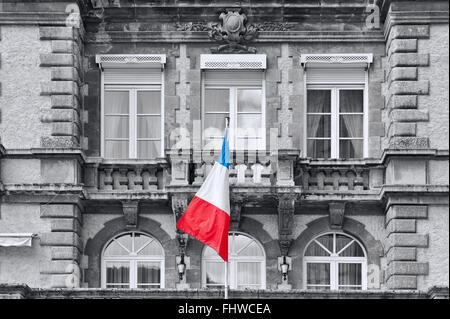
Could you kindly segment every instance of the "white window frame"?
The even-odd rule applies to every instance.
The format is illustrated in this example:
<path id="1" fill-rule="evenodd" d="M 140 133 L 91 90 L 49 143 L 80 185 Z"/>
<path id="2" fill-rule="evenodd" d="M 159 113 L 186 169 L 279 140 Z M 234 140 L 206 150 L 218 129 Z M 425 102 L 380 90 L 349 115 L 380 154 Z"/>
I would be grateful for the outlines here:
<path id="1" fill-rule="evenodd" d="M 137 129 L 138 131 L 137 118 L 138 120 L 137 111 L 137 92 L 146 91 L 160 91 L 161 95 L 161 107 L 160 111 L 161 123 L 160 141 L 161 145 L 159 158 L 164 156 L 164 100 L 163 85 L 119 85 L 107 84 L 102 86 L 102 95 L 101 112 L 102 116 L 101 127 L 101 137 L 102 141 L 101 150 L 101 157 L 105 159 L 105 142 L 106 140 L 104 134 L 105 117 L 104 104 L 104 95 L 106 91 L 129 91 L 129 136 L 128 140 L 129 144 L 129 151 L 128 158 L 124 159 L 115 159 L 120 160 L 134 159 L 142 161 L 148 160 L 150 159 L 138 159 L 138 152 L 137 145 L 139 140 L 159 140 L 157 139 L 139 139 Z"/>
<path id="2" fill-rule="evenodd" d="M 368 158 L 368 104 L 367 81 L 366 84 L 307 84 L 305 88 L 304 109 L 304 116 L 305 120 L 304 131 L 304 149 L 307 157 L 314 157 L 308 153 L 307 143 L 309 139 L 329 139 L 327 138 L 308 138 L 307 123 L 309 114 L 307 110 L 307 95 L 309 90 L 331 90 L 331 111 L 330 115 L 331 135 L 330 140 L 331 150 L 329 159 L 340 159 L 339 153 L 340 153 L 339 147 L 340 135 L 340 128 L 339 117 L 340 113 L 339 94 L 340 90 L 363 90 L 363 135 L 362 139 L 363 143 L 363 158 Z M 319 113 L 322 114 L 330 114 L 328 113 Z M 348 115 L 352 113 L 344 113 Z M 358 115 L 362 113 L 354 113 Z M 366 77 L 367 79 L 367 72 Z"/>
<path id="3" fill-rule="evenodd" d="M 303 288 L 308 290 L 307 277 L 307 264 L 312 263 L 317 263 L 330 264 L 330 285 L 322 285 L 326 287 L 330 286 L 330 290 L 339 290 L 339 264 L 361 264 L 361 290 L 367 290 L 367 253 L 364 246 L 354 237 L 346 233 L 340 232 L 326 232 L 314 237 L 305 247 L 303 254 Z M 318 238 L 329 234 L 333 234 L 333 251 L 337 250 L 335 246 L 336 242 L 335 235 L 343 235 L 352 239 L 360 246 L 364 254 L 364 257 L 344 257 L 338 256 L 339 252 L 331 254 L 331 256 L 305 256 L 306 251 L 311 243 Z M 350 243 L 340 250 L 344 250 Z M 321 286 L 319 285 L 309 285 L 312 286 Z"/>
<path id="4" fill-rule="evenodd" d="M 96 61 L 99 65 L 101 70 L 101 76 L 100 85 L 101 89 L 100 100 L 100 105 L 101 109 L 100 114 L 100 157 L 107 160 L 115 161 L 137 160 L 141 162 L 149 161 L 154 159 L 138 159 L 137 156 L 137 125 L 133 125 L 136 129 L 132 133 L 131 119 L 133 110 L 134 112 L 134 123 L 137 124 L 137 101 L 136 96 L 132 99 L 130 93 L 129 114 L 130 119 L 129 150 L 129 157 L 124 159 L 115 159 L 105 158 L 105 138 L 104 133 L 105 111 L 104 101 L 105 99 L 105 86 L 117 88 L 123 88 L 149 90 L 161 90 L 161 135 L 160 158 L 165 157 L 165 137 L 164 133 L 165 125 L 165 101 L 164 97 L 165 87 L 165 78 L 164 65 L 166 62 L 166 56 L 163 54 L 124 54 L 112 55 L 107 54 L 105 55 L 96 55 Z M 120 84 L 105 84 L 105 75 L 104 68 L 115 68 L 119 69 L 140 68 L 147 68 L 151 69 L 158 68 L 161 70 L 161 83 L 157 84 L 137 84 L 132 82 L 128 82 Z M 135 137 L 134 143 L 131 143 L 132 136 Z"/>
<path id="5" fill-rule="evenodd" d="M 245 256 L 241 257 L 236 254 L 229 254 L 229 260 L 227 264 L 217 255 L 205 256 L 204 254 L 208 246 L 205 246 L 202 251 L 201 273 L 202 279 L 202 287 L 205 288 L 220 287 L 224 285 L 220 284 L 206 284 L 206 263 L 211 262 L 216 262 L 222 264 L 229 267 L 228 276 L 229 274 L 229 289 L 243 289 L 238 287 L 237 282 L 237 271 L 238 263 L 245 262 L 256 262 L 260 263 L 261 271 L 261 283 L 259 287 L 255 287 L 255 289 L 266 289 L 266 254 L 263 246 L 258 240 L 251 236 L 245 233 L 239 232 L 230 232 L 229 235 L 237 234 L 245 236 L 249 238 L 255 242 L 259 247 L 264 254 L 261 256 Z M 224 283 L 225 281 L 225 271 L 224 273 Z M 246 247 L 242 248 L 241 250 L 246 248 Z"/>
<path id="6" fill-rule="evenodd" d="M 205 116 L 206 112 L 205 107 L 205 95 L 207 89 L 225 89 L 229 90 L 229 115 L 230 119 L 229 128 L 229 144 L 230 150 L 235 150 L 242 151 L 242 149 L 236 149 L 236 142 L 237 114 L 237 91 L 241 89 L 261 89 L 261 111 L 254 114 L 261 114 L 261 127 L 260 131 L 261 137 L 257 150 L 266 150 L 266 99 L 265 76 L 264 72 L 260 85 L 205 85 L 205 81 L 202 81 L 202 95 L 201 99 L 202 109 L 202 119 L 201 123 L 202 131 L 202 136 L 204 133 L 206 128 L 205 123 Z M 204 135 L 202 138 L 202 148 L 204 148 L 204 144 L 210 141 Z M 211 114 L 215 112 L 207 112 Z"/>
<path id="7" fill-rule="evenodd" d="M 154 237 L 142 232 L 134 231 L 132 232 L 124 232 L 114 236 L 113 238 L 109 240 L 102 250 L 101 255 L 101 286 L 103 289 L 107 288 L 106 277 L 106 264 L 109 262 L 125 262 L 129 263 L 129 289 L 145 289 L 143 288 L 137 288 L 137 262 L 160 262 L 160 283 L 159 288 L 161 289 L 165 288 L 165 253 L 163 248 L 160 242 Z M 104 254 L 107 248 L 113 240 L 123 235 L 132 234 L 137 233 L 143 235 L 152 239 L 161 247 L 162 255 L 160 256 L 142 256 L 138 255 L 134 256 L 105 256 Z M 132 242 L 132 249 L 134 252 L 134 239 Z M 124 284 L 116 284 L 119 285 L 126 285 Z"/>

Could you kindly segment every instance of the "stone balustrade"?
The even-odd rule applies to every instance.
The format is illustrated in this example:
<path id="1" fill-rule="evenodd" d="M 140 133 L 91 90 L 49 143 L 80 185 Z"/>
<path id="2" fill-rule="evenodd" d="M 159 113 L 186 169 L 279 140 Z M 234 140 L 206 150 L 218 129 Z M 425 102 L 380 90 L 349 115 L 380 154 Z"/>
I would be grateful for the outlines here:
<path id="1" fill-rule="evenodd" d="M 154 191 L 164 188 L 164 178 L 163 166 L 159 164 L 147 164 L 143 165 L 139 164 L 115 164 L 107 165 L 103 164 L 98 167 L 98 191 Z"/>
<path id="2" fill-rule="evenodd" d="M 229 181 L 230 185 L 257 186 L 270 186 L 272 183 L 272 178 L 275 171 L 273 161 L 268 152 L 242 152 L 234 151 L 230 153 Z M 194 169 L 194 176 L 193 185 L 201 185 L 211 170 L 217 157 L 216 155 L 206 151 L 193 155 Z"/>
<path id="3" fill-rule="evenodd" d="M 372 167 L 365 165 L 342 165 L 324 164 L 322 165 L 298 165 L 296 168 L 295 180 L 296 184 L 302 186 L 304 191 L 323 191 L 364 191 L 379 187 L 383 184 L 383 180 L 384 168 Z"/>

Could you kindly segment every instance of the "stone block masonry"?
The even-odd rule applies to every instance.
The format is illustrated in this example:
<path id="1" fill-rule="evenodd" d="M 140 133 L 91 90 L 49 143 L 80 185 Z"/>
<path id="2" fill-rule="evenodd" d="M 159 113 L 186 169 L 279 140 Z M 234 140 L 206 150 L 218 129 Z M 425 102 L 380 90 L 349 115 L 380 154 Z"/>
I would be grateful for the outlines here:
<path id="1" fill-rule="evenodd" d="M 416 229 L 417 219 L 426 219 L 428 215 L 428 207 L 420 205 L 391 205 L 387 210 L 385 223 L 388 235 L 386 251 L 387 263 L 387 267 L 385 275 L 388 287 L 391 289 L 417 289 L 417 276 L 428 274 L 428 262 L 417 262 L 417 248 L 428 248 L 428 234 L 418 234 Z"/>
<path id="2" fill-rule="evenodd" d="M 429 25 L 391 25 L 386 35 L 387 39 L 386 53 L 387 57 L 387 68 L 385 72 L 385 101 L 386 113 L 388 118 L 387 129 L 387 136 L 390 149 L 425 149 L 429 147 L 428 138 L 417 136 L 417 122 L 429 122 L 428 112 L 425 110 L 418 110 L 418 96 L 423 95 L 428 95 L 430 84 L 428 80 L 419 78 L 419 68 L 429 67 L 429 53 L 423 54 L 418 51 L 418 39 L 424 39 L 429 38 Z"/>
<path id="3" fill-rule="evenodd" d="M 81 34 L 79 29 L 68 27 L 57 27 L 41 26 L 39 30 L 41 41 L 51 41 L 51 45 L 52 53 L 40 54 L 40 67 L 51 69 L 51 77 L 48 82 L 41 83 L 41 95 L 49 95 L 51 98 L 51 110 L 42 109 L 41 122 L 48 123 L 51 125 L 51 137 L 41 137 L 41 146 L 47 148 L 78 148 L 82 142 L 82 125 L 80 119 L 81 108 L 80 108 L 82 96 L 81 93 L 82 73 L 81 52 Z"/>
<path id="4" fill-rule="evenodd" d="M 40 207 L 41 218 L 50 219 L 51 227 L 51 232 L 41 234 L 40 246 L 47 246 L 51 247 L 51 259 L 41 263 L 40 268 L 41 275 L 49 275 L 51 279 L 51 288 L 75 288 L 79 287 L 79 283 L 81 254 L 83 247 L 83 243 L 80 237 L 82 224 L 82 216 L 80 208 L 75 204 L 45 204 Z"/>

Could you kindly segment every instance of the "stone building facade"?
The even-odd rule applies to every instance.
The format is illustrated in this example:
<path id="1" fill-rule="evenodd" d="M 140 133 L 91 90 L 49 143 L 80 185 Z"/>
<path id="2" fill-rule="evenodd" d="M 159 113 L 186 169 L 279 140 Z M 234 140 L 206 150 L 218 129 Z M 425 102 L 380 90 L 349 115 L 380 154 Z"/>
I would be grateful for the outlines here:
<path id="1" fill-rule="evenodd" d="M 255 147 L 240 143 L 238 132 L 234 135 L 230 176 L 231 217 L 230 244 L 236 249 L 231 268 L 231 296 L 281 298 L 323 298 L 343 295 L 352 298 L 428 298 L 449 297 L 448 118 L 448 1 L 354 0 L 332 1 L 159 1 L 91 0 L 15 1 L 3 0 L 0 4 L 0 296 L 30 298 L 61 296 L 106 296 L 213 297 L 222 295 L 220 265 L 201 243 L 177 231 L 175 223 L 203 181 L 218 154 L 205 130 L 207 124 L 222 130 L 221 118 L 228 114 L 233 128 L 246 126 L 258 128 Z M 150 288 L 154 289 L 119 291 L 110 288 Z"/>

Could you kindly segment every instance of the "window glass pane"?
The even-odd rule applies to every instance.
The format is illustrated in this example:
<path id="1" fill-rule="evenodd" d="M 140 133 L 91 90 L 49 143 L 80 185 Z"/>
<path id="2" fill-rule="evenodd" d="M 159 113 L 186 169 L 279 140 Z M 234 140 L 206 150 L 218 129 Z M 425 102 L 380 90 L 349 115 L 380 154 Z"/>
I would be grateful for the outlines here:
<path id="1" fill-rule="evenodd" d="M 363 137 L 363 115 L 340 115 L 339 130 L 340 137 Z"/>
<path id="2" fill-rule="evenodd" d="M 329 234 L 321 236 L 320 237 L 316 239 L 316 240 L 331 252 L 333 252 L 333 234 Z"/>
<path id="3" fill-rule="evenodd" d="M 245 286 L 251 287 L 255 288 L 254 285 L 261 285 L 261 263 L 257 262 L 238 262 L 237 267 L 237 282 L 238 288 L 245 288 Z"/>
<path id="4" fill-rule="evenodd" d="M 363 90 L 341 90 L 343 89 L 339 90 L 339 96 L 340 112 L 343 113 L 352 113 L 357 112 L 362 113 L 363 111 Z"/>
<path id="5" fill-rule="evenodd" d="M 105 122 L 104 127 L 105 131 L 104 134 L 105 138 L 128 138 L 129 136 L 129 117 L 127 116 L 105 116 Z"/>
<path id="6" fill-rule="evenodd" d="M 237 117 L 237 126 L 236 135 L 243 136 L 259 136 L 260 132 L 261 124 L 261 114 L 238 114 Z"/>
<path id="7" fill-rule="evenodd" d="M 138 152 L 138 158 L 141 159 L 153 159 L 159 157 L 160 155 L 161 142 L 159 141 L 139 141 L 137 142 Z"/>
<path id="8" fill-rule="evenodd" d="M 331 154 L 331 145 L 330 140 L 326 139 L 327 140 L 308 140 L 307 143 L 307 153 L 309 157 L 318 158 L 329 158 Z"/>
<path id="9" fill-rule="evenodd" d="M 111 141 L 107 140 L 109 141 L 105 141 L 105 157 L 111 159 L 124 159 L 129 157 L 128 141 Z"/>
<path id="10" fill-rule="evenodd" d="M 330 264 L 328 263 L 307 263 L 307 285 L 330 285 Z M 322 289 L 324 288 L 326 287 L 322 287 Z"/>
<path id="11" fill-rule="evenodd" d="M 140 114 L 161 114 L 161 92 L 159 91 L 138 91 L 137 94 L 137 113 Z"/>
<path id="12" fill-rule="evenodd" d="M 238 107 L 238 112 L 261 112 L 261 104 L 262 100 L 261 95 L 261 89 L 238 89 L 237 91 Z"/>
<path id="13" fill-rule="evenodd" d="M 104 96 L 104 115 L 113 114 L 129 114 L 129 95 L 128 91 L 105 91 Z"/>
<path id="14" fill-rule="evenodd" d="M 242 256 L 263 256 L 261 249 L 257 243 L 253 241 L 252 243 L 242 250 L 240 251 L 239 255 Z"/>
<path id="15" fill-rule="evenodd" d="M 206 262 L 206 284 L 210 284 L 214 285 L 215 284 L 224 284 L 225 269 L 224 267 L 225 263 L 221 262 Z"/>
<path id="16" fill-rule="evenodd" d="M 353 240 L 353 239 L 347 236 L 339 234 L 336 234 L 336 253 L 339 253 L 342 248 L 343 248 Z"/>
<path id="17" fill-rule="evenodd" d="M 305 252 L 305 256 L 329 256 L 330 254 L 317 243 L 314 240 L 308 247 Z"/>
<path id="18" fill-rule="evenodd" d="M 364 257 L 364 252 L 360 245 L 355 241 L 340 254 L 340 256 L 345 257 Z"/>
<path id="19" fill-rule="evenodd" d="M 362 158 L 363 156 L 363 140 L 343 140 L 341 139 L 339 143 L 339 157 L 342 158 Z"/>
<path id="20" fill-rule="evenodd" d="M 124 246 L 127 250 L 131 252 L 132 250 L 132 235 L 130 234 L 125 234 L 116 238 L 115 241 L 119 242 L 122 246 Z"/>
<path id="21" fill-rule="evenodd" d="M 159 116 L 138 116 L 138 138 L 155 138 L 160 139 L 161 135 L 161 117 Z"/>
<path id="22" fill-rule="evenodd" d="M 362 265 L 360 263 L 356 264 L 356 263 L 352 264 L 348 263 L 339 263 L 339 285 L 361 285 L 362 276 L 361 273 L 362 269 Z M 355 288 L 350 288 L 353 289 Z"/>
<path id="23" fill-rule="evenodd" d="M 105 251 L 104 255 L 107 256 L 114 256 L 125 255 L 129 255 L 129 252 L 128 252 L 121 246 L 115 241 L 112 241 L 108 246 Z"/>
<path id="24" fill-rule="evenodd" d="M 163 254 L 162 249 L 159 243 L 157 243 L 154 239 L 150 244 L 146 245 L 138 254 L 140 255 L 153 256 L 162 256 Z"/>
<path id="25" fill-rule="evenodd" d="M 225 118 L 230 115 L 228 115 L 228 113 L 224 114 L 205 114 L 205 120 L 204 125 L 205 131 L 205 135 L 207 134 L 206 129 L 210 128 L 214 128 L 208 130 L 210 136 L 211 135 L 218 136 L 223 136 L 225 129 Z"/>
<path id="26" fill-rule="evenodd" d="M 106 262 L 106 283 L 108 288 L 129 288 L 129 262 Z"/>
<path id="27" fill-rule="evenodd" d="M 156 262 L 138 261 L 137 264 L 137 288 L 159 288 L 160 281 L 161 275 L 160 262 Z M 158 284 L 156 285 L 144 285 L 146 284 Z"/>
<path id="28" fill-rule="evenodd" d="M 330 113 L 331 111 L 331 90 L 308 90 L 307 93 L 307 112 L 310 113 Z"/>
<path id="29" fill-rule="evenodd" d="M 229 112 L 229 89 L 205 89 L 205 100 L 204 98 L 205 106 L 205 112 Z"/>
<path id="30" fill-rule="evenodd" d="M 331 135 L 331 116 L 329 115 L 308 115 L 307 118 L 308 118 L 307 123 L 307 129 L 308 137 L 330 137 Z"/>
<path id="31" fill-rule="evenodd" d="M 231 248 L 232 246 L 232 252 L 235 253 L 239 252 L 242 249 L 248 245 L 253 241 L 252 239 L 244 235 L 240 234 L 229 235 L 229 239 L 232 239 Z M 230 245 L 230 240 L 229 243 Z"/>
<path id="32" fill-rule="evenodd" d="M 212 247 L 206 246 L 204 252 L 204 256 L 217 256 L 218 258 L 218 255 L 216 251 L 211 248 Z"/>

